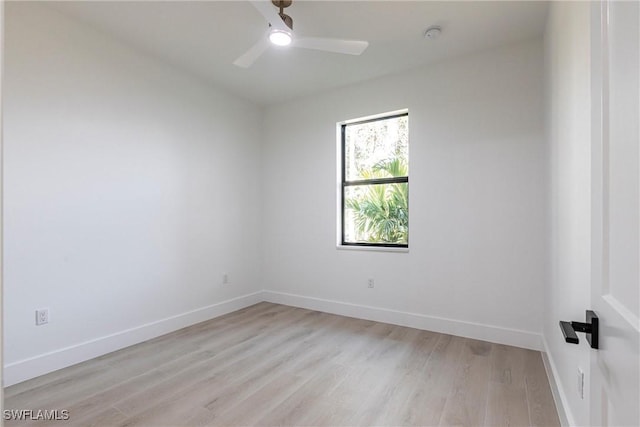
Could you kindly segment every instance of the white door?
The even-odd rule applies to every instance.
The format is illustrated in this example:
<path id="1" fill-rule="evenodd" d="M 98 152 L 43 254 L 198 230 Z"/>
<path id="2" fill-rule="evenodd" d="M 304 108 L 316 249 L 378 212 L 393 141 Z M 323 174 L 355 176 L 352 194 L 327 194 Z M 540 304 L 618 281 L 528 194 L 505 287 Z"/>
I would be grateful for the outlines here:
<path id="1" fill-rule="evenodd" d="M 592 4 L 592 104 L 593 108 L 592 149 L 592 304 L 600 323 L 600 350 L 591 350 L 591 424 L 607 426 L 640 425 L 640 189 L 640 3 L 635 1 L 605 1 Z"/>

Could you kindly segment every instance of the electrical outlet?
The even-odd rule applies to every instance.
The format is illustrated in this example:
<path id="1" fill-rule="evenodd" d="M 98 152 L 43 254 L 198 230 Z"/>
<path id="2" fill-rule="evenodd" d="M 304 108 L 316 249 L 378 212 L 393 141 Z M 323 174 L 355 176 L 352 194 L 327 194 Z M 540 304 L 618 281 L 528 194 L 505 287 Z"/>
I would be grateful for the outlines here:
<path id="1" fill-rule="evenodd" d="M 374 279 L 368 279 L 368 288 L 374 288 L 375 286 L 375 284 Z"/>
<path id="2" fill-rule="evenodd" d="M 224 284 L 228 284 L 229 282 L 229 277 L 227 273 L 224 273 L 222 277 L 222 283 Z"/>
<path id="3" fill-rule="evenodd" d="M 49 322 L 49 309 L 38 309 L 40 310 L 36 310 L 36 325 L 38 326 L 46 324 Z"/>
<path id="4" fill-rule="evenodd" d="M 578 367 L 577 378 L 577 389 L 580 399 L 584 399 L 584 373 L 582 369 Z"/>

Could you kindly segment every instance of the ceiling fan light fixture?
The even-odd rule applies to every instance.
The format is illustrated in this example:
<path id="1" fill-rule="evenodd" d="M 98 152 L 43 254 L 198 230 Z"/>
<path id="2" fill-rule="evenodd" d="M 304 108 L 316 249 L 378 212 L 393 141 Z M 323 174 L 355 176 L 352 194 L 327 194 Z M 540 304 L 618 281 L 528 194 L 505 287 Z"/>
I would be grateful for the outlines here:
<path id="1" fill-rule="evenodd" d="M 269 39 L 272 44 L 279 46 L 287 46 L 291 44 L 292 40 L 292 36 L 291 32 L 278 29 L 271 29 L 269 33 Z"/>

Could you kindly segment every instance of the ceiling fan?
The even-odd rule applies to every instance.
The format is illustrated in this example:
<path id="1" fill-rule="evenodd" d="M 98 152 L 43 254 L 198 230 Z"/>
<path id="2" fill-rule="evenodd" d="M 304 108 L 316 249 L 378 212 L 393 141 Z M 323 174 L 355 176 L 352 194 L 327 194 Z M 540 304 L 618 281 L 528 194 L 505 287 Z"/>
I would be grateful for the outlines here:
<path id="1" fill-rule="evenodd" d="M 242 55 L 233 62 L 234 65 L 244 68 L 250 67 L 266 50 L 270 45 L 285 46 L 289 45 L 293 47 L 311 49 L 344 54 L 359 55 L 369 46 L 367 41 L 350 40 L 326 38 L 308 37 L 297 38 L 293 36 L 293 19 L 284 13 L 284 9 L 292 5 L 292 0 L 275 0 L 267 1 L 253 0 L 249 1 L 263 16 L 269 24 L 269 28 L 265 36 L 261 39 Z M 279 12 L 274 7 L 279 8 Z"/>

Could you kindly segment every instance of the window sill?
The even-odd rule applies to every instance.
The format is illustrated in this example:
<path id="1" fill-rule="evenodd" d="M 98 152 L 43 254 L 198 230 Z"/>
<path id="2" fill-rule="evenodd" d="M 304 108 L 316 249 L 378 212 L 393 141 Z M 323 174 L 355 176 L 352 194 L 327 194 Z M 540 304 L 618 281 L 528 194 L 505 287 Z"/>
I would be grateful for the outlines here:
<path id="1" fill-rule="evenodd" d="M 369 246 L 344 245 L 339 244 L 335 246 L 337 250 L 357 251 L 382 252 L 408 253 L 410 248 L 394 247 Z"/>

